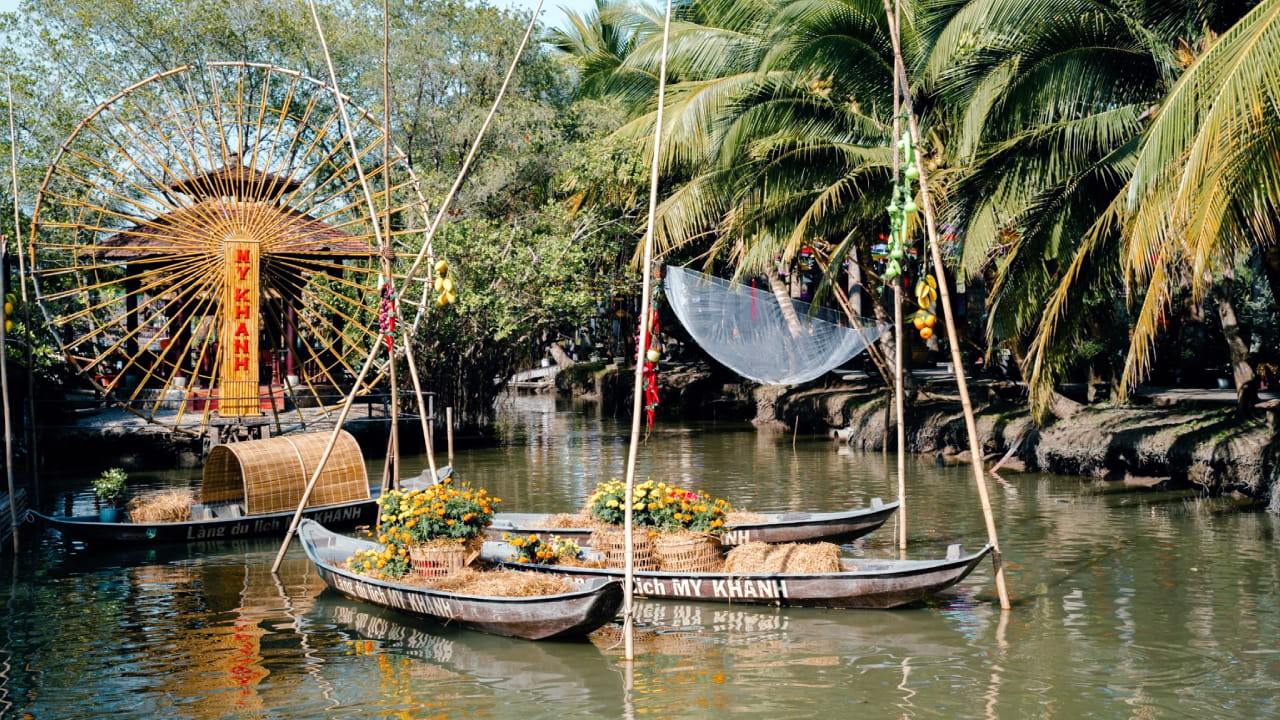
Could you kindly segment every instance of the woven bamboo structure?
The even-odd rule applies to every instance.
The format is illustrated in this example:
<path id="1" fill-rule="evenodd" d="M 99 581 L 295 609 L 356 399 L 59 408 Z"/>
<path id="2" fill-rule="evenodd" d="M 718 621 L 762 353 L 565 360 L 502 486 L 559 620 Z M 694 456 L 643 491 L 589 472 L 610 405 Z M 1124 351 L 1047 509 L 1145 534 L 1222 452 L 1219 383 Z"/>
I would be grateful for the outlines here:
<path id="1" fill-rule="evenodd" d="M 383 283 L 403 284 L 396 257 L 414 257 L 422 243 L 423 197 L 404 153 L 390 143 L 386 130 L 368 112 L 349 106 L 350 121 L 337 121 L 342 98 L 330 86 L 295 72 L 253 63 L 211 63 L 174 69 L 143 80 L 102 104 L 80 122 L 55 156 L 37 195 L 30 252 L 37 304 L 64 357 L 104 395 L 156 424 L 181 427 L 249 423 L 269 415 L 281 433 L 280 411 L 295 410 L 299 424 L 307 423 L 299 408 L 326 407 L 349 390 L 365 349 L 384 339 L 379 328 Z M 422 291 L 404 285 L 394 309 L 411 326 L 423 308 Z M 356 388 L 357 394 L 378 393 L 391 364 L 383 360 Z M 363 185 L 373 182 L 376 203 L 400 222 L 383 234 Z"/>
<path id="2" fill-rule="evenodd" d="M 201 502 L 207 504 L 244 502 L 246 516 L 294 510 L 300 502 L 306 483 L 315 471 L 331 437 L 329 432 L 293 435 L 217 446 L 211 451 L 203 471 Z M 338 434 L 334 449 L 308 501 L 309 508 L 370 499 L 370 488 L 363 457 L 355 438 L 344 430 Z"/>

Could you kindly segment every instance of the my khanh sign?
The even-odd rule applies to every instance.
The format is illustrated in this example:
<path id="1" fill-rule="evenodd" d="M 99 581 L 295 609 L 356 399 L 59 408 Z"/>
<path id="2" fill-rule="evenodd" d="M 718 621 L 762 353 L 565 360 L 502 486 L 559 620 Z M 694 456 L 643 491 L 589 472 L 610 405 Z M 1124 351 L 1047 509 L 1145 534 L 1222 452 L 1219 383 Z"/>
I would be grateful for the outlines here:
<path id="1" fill-rule="evenodd" d="M 255 239 L 231 237 L 224 242 L 224 269 L 225 275 L 220 342 L 221 365 L 218 412 L 225 417 L 260 415 L 259 390 L 260 264 L 260 242 Z"/>

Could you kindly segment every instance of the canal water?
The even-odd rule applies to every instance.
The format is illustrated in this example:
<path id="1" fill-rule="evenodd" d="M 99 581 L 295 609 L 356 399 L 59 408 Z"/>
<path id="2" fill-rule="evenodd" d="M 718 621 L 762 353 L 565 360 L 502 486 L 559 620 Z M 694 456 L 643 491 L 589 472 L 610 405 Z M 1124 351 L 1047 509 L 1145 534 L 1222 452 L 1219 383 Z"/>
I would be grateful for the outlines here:
<path id="1" fill-rule="evenodd" d="M 1015 608 L 1000 612 L 988 562 L 958 586 L 920 606 L 888 611 L 789 609 L 714 604 L 639 601 L 635 664 L 621 662 L 616 628 L 582 643 L 531 643 L 430 625 L 326 592 L 295 543 L 278 577 L 269 573 L 277 542 L 243 542 L 142 550 L 88 549 L 65 543 L 52 532 L 34 538 L 0 570 L 0 718 L 48 718 L 740 718 L 1270 718 L 1280 716 L 1280 576 L 1276 517 L 1230 510 L 1225 503 L 1038 474 L 1010 474 L 990 484 Z M 663 423 L 654 428 L 640 454 L 639 474 L 710 492 L 755 511 L 849 508 L 894 495 L 892 457 L 845 452 L 823 439 L 757 432 L 749 427 Z M 597 481 L 623 474 L 628 426 L 600 418 L 591 408 L 526 396 L 503 404 L 500 447 L 458 453 L 460 475 L 497 493 L 507 510 L 562 511 L 577 506 Z M 951 542 L 979 548 L 986 535 L 969 469 L 918 461 L 910 464 L 907 515 L 911 557 L 939 557 Z M 54 510 L 89 510 L 92 501 L 84 478 L 59 478 Z M 854 556 L 895 557 L 889 526 L 846 548 Z M 195 485 L 196 474 L 133 475 L 149 486 Z"/>

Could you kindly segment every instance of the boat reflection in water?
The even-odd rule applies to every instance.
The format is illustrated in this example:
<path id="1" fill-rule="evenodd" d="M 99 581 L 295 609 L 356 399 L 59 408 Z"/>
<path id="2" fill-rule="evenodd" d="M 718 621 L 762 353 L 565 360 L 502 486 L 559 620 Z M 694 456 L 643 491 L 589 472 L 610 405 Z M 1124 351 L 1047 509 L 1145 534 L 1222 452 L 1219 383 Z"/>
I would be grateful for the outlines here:
<path id="1" fill-rule="evenodd" d="M 447 707 L 451 705 L 477 710 L 487 704 L 482 698 L 491 691 L 494 701 L 509 702 L 508 693 L 517 693 L 523 701 L 550 701 L 604 717 L 613 713 L 622 701 L 622 688 L 617 676 L 599 650 L 590 643 L 530 642 L 416 621 L 400 613 L 326 592 L 312 610 L 300 617 L 297 631 L 307 645 L 325 649 L 323 654 L 331 658 L 338 654 L 367 659 L 360 663 L 341 662 L 341 685 L 365 683 L 350 674 L 376 665 L 383 693 L 397 696 L 388 700 L 401 707 Z M 377 663 L 366 661 L 377 655 Z"/>

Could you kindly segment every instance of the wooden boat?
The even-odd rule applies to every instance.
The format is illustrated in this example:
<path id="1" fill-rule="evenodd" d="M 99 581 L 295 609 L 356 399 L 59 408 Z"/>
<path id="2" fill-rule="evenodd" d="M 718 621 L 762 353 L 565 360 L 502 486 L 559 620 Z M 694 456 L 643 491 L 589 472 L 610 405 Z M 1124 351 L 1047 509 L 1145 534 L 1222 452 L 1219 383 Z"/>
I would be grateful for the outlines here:
<path id="1" fill-rule="evenodd" d="M 806 512 L 764 513 L 762 521 L 731 525 L 721 537 L 722 545 L 731 546 L 755 542 L 781 543 L 796 542 L 848 542 L 863 536 L 879 528 L 900 507 L 898 502 L 885 503 L 879 498 L 873 498 L 870 507 L 853 510 L 832 512 Z M 487 533 L 489 540 L 500 541 L 504 532 L 515 534 L 553 534 L 582 543 L 587 541 L 592 531 L 591 527 L 547 527 L 551 514 L 516 513 L 497 513 Z"/>
<path id="2" fill-rule="evenodd" d="M 636 571 L 634 585 L 635 595 L 657 599 L 677 599 L 750 604 L 765 604 L 785 607 L 892 608 L 915 602 L 960 582 L 991 549 L 989 544 L 974 554 L 965 554 L 959 544 L 949 546 L 945 559 L 931 560 L 856 559 L 856 569 L 826 573 L 775 573 L 745 574 Z M 547 566 L 510 562 L 514 549 L 504 543 L 487 542 L 481 557 L 507 567 L 546 572 L 574 579 L 623 579 L 624 570 L 560 565 Z M 588 561 L 598 556 L 585 548 Z"/>
<path id="3" fill-rule="evenodd" d="M 347 596 L 431 619 L 440 623 L 457 625 L 498 635 L 532 640 L 580 638 L 614 619 L 623 601 L 623 585 L 612 577 L 570 578 L 581 589 L 565 594 L 522 597 L 504 597 L 469 595 L 432 590 L 416 586 L 370 578 L 347 570 L 346 562 L 357 550 L 381 548 L 375 543 L 332 533 L 315 521 L 301 522 L 297 533 L 308 555 L 329 587 Z"/>
<path id="4" fill-rule="evenodd" d="M 192 506 L 189 520 L 157 523 L 101 522 L 96 515 L 54 517 L 32 511 L 32 515 L 67 538 L 88 543 L 158 544 L 232 540 L 261 536 L 282 536 L 289 526 L 305 486 L 330 436 L 330 432 L 292 435 L 216 446 L 210 453 L 203 472 L 199 503 Z M 337 529 L 375 524 L 378 513 L 377 499 L 371 494 L 364 461 L 354 437 L 343 430 L 310 498 L 303 516 Z M 438 469 L 438 478 L 448 477 L 452 470 L 447 466 Z"/>

